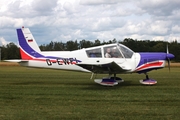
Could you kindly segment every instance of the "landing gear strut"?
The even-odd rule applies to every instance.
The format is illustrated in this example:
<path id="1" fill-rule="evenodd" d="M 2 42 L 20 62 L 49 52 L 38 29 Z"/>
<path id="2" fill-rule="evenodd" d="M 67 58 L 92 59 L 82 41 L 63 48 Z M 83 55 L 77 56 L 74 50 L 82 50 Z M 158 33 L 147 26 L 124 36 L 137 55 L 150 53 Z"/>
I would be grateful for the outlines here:
<path id="1" fill-rule="evenodd" d="M 148 74 L 144 74 L 146 75 L 146 79 L 150 79 L 149 78 Z"/>
<path id="2" fill-rule="evenodd" d="M 119 83 L 124 82 L 124 80 L 120 79 L 122 78 L 116 77 L 116 76 L 115 72 L 113 77 L 112 78 L 110 73 L 109 75 L 109 79 L 112 79 L 118 82 Z"/>
<path id="3" fill-rule="evenodd" d="M 140 83 L 146 85 L 153 85 L 157 83 L 157 81 L 153 79 L 150 79 L 147 73 L 145 73 L 146 77 L 146 79 L 140 80 Z"/>

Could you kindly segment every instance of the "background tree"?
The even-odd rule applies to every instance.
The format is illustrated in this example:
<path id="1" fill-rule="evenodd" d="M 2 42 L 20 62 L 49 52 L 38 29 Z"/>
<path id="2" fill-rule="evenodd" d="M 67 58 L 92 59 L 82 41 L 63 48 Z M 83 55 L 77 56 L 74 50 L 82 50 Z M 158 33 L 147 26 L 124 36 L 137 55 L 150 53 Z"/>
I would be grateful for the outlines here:
<path id="1" fill-rule="evenodd" d="M 76 50 L 82 48 L 86 48 L 100 45 L 113 43 L 117 43 L 117 40 L 114 38 L 113 40 L 109 40 L 108 42 L 103 41 L 102 43 L 100 40 L 89 41 L 84 39 L 82 40 L 78 43 L 76 39 L 76 41 L 68 41 L 65 43 L 59 42 L 55 42 L 51 41 L 50 43 L 45 45 L 45 44 L 39 46 L 42 51 L 69 51 Z M 166 50 L 167 42 L 163 41 L 159 41 L 141 40 L 134 40 L 131 38 L 126 38 L 122 41 L 119 41 L 119 43 L 123 44 L 130 48 L 131 49 L 136 52 L 166 52 Z M 20 54 L 19 49 L 14 43 L 10 43 L 5 46 L 2 46 L 1 49 L 1 56 L 2 60 L 9 59 L 20 59 Z M 175 61 L 180 62 L 180 42 L 179 44 L 176 40 L 168 44 L 169 48 L 169 52 L 175 55 L 175 58 L 172 60 Z"/>
<path id="2" fill-rule="evenodd" d="M 79 43 L 79 48 L 85 48 L 92 47 L 93 46 L 93 42 L 84 40 L 81 40 Z"/>
<path id="3" fill-rule="evenodd" d="M 99 39 L 95 40 L 95 41 L 93 46 L 97 46 L 101 45 L 101 43 Z"/>
<path id="4" fill-rule="evenodd" d="M 20 59 L 20 53 L 19 49 L 15 44 L 11 42 L 12 43 L 7 44 L 6 46 L 2 46 L 1 55 L 2 60 L 9 59 Z"/>
<path id="5" fill-rule="evenodd" d="M 77 40 L 75 41 L 67 41 L 66 46 L 66 50 L 72 51 L 73 50 L 77 50 L 79 45 L 78 46 Z"/>

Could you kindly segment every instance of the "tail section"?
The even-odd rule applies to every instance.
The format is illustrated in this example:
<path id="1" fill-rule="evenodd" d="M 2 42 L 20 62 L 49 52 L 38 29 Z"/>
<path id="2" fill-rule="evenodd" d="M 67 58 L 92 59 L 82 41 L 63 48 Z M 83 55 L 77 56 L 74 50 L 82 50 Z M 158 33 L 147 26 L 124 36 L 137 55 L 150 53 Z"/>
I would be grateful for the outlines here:
<path id="1" fill-rule="evenodd" d="M 22 27 L 21 29 L 17 29 L 17 34 L 19 43 L 20 49 L 21 58 L 24 60 L 30 60 L 36 58 L 42 57 L 44 56 L 40 54 L 41 52 L 41 51 L 38 46 L 34 38 L 29 29 L 30 28 L 26 28 Z"/>

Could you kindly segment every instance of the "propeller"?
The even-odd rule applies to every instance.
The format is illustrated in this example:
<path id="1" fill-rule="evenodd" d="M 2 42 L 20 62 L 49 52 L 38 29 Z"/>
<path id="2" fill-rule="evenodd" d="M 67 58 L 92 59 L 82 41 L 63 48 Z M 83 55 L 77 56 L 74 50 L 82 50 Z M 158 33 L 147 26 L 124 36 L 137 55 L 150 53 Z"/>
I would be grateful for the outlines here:
<path id="1" fill-rule="evenodd" d="M 169 53 L 168 44 L 167 42 L 167 46 L 166 50 L 167 48 L 166 55 L 167 60 L 168 64 L 169 71 L 170 73 L 170 60 L 168 56 Z"/>
<path id="2" fill-rule="evenodd" d="M 168 44 L 167 45 L 166 52 L 167 50 L 166 54 L 166 58 L 168 63 L 169 73 L 170 71 L 170 59 L 174 58 L 174 55 L 169 53 Z"/>

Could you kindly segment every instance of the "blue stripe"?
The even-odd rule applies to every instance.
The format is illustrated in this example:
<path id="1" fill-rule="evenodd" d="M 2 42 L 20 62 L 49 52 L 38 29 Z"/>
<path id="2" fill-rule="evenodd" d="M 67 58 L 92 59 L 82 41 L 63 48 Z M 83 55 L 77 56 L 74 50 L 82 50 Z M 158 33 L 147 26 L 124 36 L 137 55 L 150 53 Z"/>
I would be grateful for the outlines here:
<path id="1" fill-rule="evenodd" d="M 140 61 L 137 67 L 138 67 L 149 62 L 151 62 L 161 60 L 166 60 L 166 55 L 168 54 L 161 52 L 157 52 L 153 53 L 143 52 L 145 53 L 141 52 L 143 53 L 139 53 L 141 58 L 140 57 Z"/>

